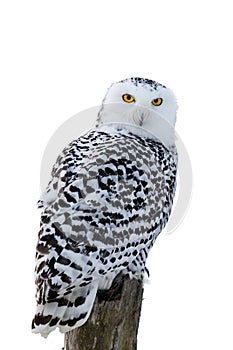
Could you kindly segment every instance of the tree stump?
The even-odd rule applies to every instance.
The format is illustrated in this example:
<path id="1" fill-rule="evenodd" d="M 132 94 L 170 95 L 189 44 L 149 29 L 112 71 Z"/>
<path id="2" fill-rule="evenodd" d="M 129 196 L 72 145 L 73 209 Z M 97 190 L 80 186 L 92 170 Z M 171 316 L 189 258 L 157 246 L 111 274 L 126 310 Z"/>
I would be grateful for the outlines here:
<path id="1" fill-rule="evenodd" d="M 140 316 L 143 292 L 143 281 L 134 279 L 130 280 L 130 278 L 119 274 L 115 279 L 110 289 L 106 291 L 98 291 L 91 315 L 88 320 L 84 325 L 65 334 L 65 350 L 137 350 L 137 336 Z"/>

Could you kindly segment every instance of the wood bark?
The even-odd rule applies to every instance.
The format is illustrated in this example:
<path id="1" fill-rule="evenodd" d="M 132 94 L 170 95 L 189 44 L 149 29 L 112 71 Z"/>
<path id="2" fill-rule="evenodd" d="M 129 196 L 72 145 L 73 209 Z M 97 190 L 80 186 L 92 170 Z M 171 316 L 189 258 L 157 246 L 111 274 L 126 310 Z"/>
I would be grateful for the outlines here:
<path id="1" fill-rule="evenodd" d="M 108 291 L 99 291 L 96 298 L 92 312 L 88 320 L 84 325 L 65 334 L 65 350 L 137 350 L 137 335 L 139 323 L 143 292 L 143 282 L 140 280 L 131 280 L 127 277 L 119 274 L 116 278 L 111 287 Z"/>

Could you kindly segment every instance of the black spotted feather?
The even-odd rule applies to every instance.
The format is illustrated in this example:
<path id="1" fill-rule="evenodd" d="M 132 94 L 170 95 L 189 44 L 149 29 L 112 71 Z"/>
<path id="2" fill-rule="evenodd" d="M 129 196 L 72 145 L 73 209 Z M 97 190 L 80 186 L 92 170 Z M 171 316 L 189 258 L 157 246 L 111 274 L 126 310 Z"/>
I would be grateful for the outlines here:
<path id="1" fill-rule="evenodd" d="M 57 327 L 63 332 L 84 324 L 90 314 L 97 290 L 109 288 L 114 278 L 119 272 L 123 272 L 135 278 L 142 278 L 148 253 L 158 235 L 167 222 L 171 209 L 175 190 L 177 158 L 176 152 L 165 147 L 159 140 L 140 137 L 122 128 L 109 127 L 108 131 L 99 128 L 90 131 L 69 145 L 58 158 L 52 172 L 51 180 L 45 193 L 39 202 L 39 206 L 43 208 L 37 246 L 35 278 L 37 289 L 37 309 L 32 324 L 33 332 L 46 336 Z"/>

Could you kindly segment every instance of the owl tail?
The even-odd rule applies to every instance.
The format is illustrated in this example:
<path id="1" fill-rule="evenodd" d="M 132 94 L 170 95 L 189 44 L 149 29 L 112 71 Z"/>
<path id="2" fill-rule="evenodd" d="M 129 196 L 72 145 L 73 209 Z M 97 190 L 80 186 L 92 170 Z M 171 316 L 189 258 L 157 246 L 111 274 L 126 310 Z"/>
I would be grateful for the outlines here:
<path id="1" fill-rule="evenodd" d="M 64 333 L 78 327 L 82 326 L 87 320 L 91 312 L 93 306 L 97 291 L 98 287 L 98 283 L 96 281 L 92 281 L 91 283 L 86 286 L 82 287 L 77 287 L 70 292 L 70 294 L 66 294 L 67 292 L 61 297 L 50 301 L 43 304 L 38 304 L 34 318 L 32 322 L 32 333 L 39 333 L 46 338 L 55 328 L 59 328 L 60 332 Z"/>

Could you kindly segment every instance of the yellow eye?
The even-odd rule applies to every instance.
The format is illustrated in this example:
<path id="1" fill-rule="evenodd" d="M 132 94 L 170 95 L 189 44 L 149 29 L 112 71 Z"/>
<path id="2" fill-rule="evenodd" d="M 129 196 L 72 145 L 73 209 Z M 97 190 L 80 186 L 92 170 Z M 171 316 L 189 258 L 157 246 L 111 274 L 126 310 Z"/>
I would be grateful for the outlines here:
<path id="1" fill-rule="evenodd" d="M 153 100 L 152 99 L 152 104 L 155 106 L 160 106 L 162 104 L 163 100 L 162 98 L 157 98 Z"/>
<path id="2" fill-rule="evenodd" d="M 127 103 L 131 103 L 136 101 L 135 100 L 133 96 L 129 94 L 125 94 L 122 96 L 123 100 Z"/>

